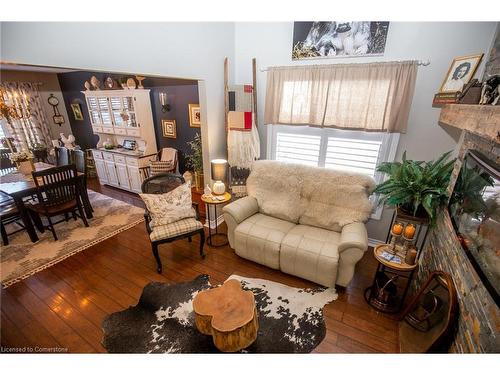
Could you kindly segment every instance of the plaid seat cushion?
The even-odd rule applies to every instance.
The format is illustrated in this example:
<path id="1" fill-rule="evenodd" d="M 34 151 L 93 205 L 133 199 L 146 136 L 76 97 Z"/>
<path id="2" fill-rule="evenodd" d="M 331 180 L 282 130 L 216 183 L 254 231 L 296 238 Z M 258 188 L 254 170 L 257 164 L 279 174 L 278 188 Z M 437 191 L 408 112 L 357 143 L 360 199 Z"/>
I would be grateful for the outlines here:
<path id="1" fill-rule="evenodd" d="M 164 173 L 169 172 L 173 170 L 173 162 L 171 161 L 151 161 L 150 166 L 150 172 L 152 176 L 162 173 Z"/>
<path id="2" fill-rule="evenodd" d="M 204 227 L 202 224 L 194 218 L 187 218 L 168 224 L 154 227 L 150 234 L 150 238 L 152 242 L 158 241 L 174 237 L 191 232 L 195 231 Z"/>

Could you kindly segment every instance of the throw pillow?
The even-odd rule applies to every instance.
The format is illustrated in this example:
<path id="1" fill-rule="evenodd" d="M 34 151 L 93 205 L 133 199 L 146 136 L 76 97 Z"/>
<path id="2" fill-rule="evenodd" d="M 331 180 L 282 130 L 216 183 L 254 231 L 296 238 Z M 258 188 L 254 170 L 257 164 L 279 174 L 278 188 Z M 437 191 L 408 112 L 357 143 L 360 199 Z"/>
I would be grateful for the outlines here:
<path id="1" fill-rule="evenodd" d="M 158 226 L 165 225 L 187 218 L 196 217 L 195 209 L 192 207 L 191 188 L 190 183 L 186 183 L 167 193 L 161 194 L 139 194 L 146 206 L 150 214 L 151 218 L 150 224 L 151 228 Z"/>
<path id="2" fill-rule="evenodd" d="M 172 161 L 151 161 L 150 166 L 150 172 L 152 176 L 162 173 L 166 173 L 172 171 Z"/>

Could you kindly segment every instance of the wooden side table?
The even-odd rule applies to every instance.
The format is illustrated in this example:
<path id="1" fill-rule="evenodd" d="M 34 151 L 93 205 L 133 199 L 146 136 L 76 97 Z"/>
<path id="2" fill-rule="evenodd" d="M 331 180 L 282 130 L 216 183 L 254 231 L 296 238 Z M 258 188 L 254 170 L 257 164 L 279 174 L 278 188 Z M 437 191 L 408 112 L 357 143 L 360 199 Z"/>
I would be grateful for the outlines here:
<path id="1" fill-rule="evenodd" d="M 209 246 L 216 247 L 220 247 L 228 244 L 227 235 L 226 233 L 219 233 L 218 231 L 217 218 L 218 220 L 217 210 L 218 206 L 225 203 L 229 202 L 232 197 L 227 191 L 224 195 L 216 196 L 213 195 L 209 196 L 202 195 L 201 199 L 207 206 L 206 212 L 208 223 L 208 237 L 207 242 Z M 212 227 L 211 215 L 210 210 L 210 206 L 214 207 L 215 224 L 215 228 Z M 222 243 L 216 244 L 214 242 L 214 237 L 223 237 L 224 239 Z M 219 201 L 214 197 L 222 197 Z"/>
<path id="2" fill-rule="evenodd" d="M 399 262 L 391 261 L 384 258 L 382 254 L 387 251 L 389 244 L 382 244 L 374 247 L 374 256 L 378 263 L 377 269 L 371 286 L 366 289 L 364 295 L 368 304 L 379 311 L 390 313 L 395 313 L 399 312 L 403 304 L 410 286 L 413 275 L 418 266 L 418 259 L 416 259 L 416 263 L 412 265 L 405 263 L 405 260 L 400 258 L 396 255 L 393 256 L 401 261 Z M 398 279 L 406 279 L 405 284 L 401 294 L 399 289 L 401 289 L 397 284 Z"/>

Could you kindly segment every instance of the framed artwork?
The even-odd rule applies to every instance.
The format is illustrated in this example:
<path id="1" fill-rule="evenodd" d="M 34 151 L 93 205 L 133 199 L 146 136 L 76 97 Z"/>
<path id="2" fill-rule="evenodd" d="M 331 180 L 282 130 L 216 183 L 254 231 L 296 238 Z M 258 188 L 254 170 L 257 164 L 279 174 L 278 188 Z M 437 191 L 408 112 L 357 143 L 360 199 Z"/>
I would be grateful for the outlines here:
<path id="1" fill-rule="evenodd" d="M 84 119 L 81 107 L 79 103 L 72 103 L 71 106 L 75 120 L 79 120 L 80 121 Z"/>
<path id="2" fill-rule="evenodd" d="M 201 117 L 200 108 L 199 104 L 188 104 L 189 110 L 189 121 L 190 127 L 199 128 L 201 127 Z"/>
<path id="3" fill-rule="evenodd" d="M 162 120 L 162 126 L 163 136 L 167 138 L 171 138 L 175 139 L 176 137 L 176 121 L 174 120 Z"/>
<path id="4" fill-rule="evenodd" d="M 371 56 L 384 55 L 385 48 L 389 26 L 389 22 L 359 21 L 350 22 L 328 21 L 323 21 L 319 22 L 294 22 L 292 53 L 293 60 L 307 59 Z"/>
<path id="5" fill-rule="evenodd" d="M 482 58 L 483 54 L 481 54 L 459 57 L 454 59 L 449 68 L 446 76 L 441 85 L 439 92 L 444 93 L 451 93 L 461 91 L 464 85 L 468 83 L 472 78 Z"/>

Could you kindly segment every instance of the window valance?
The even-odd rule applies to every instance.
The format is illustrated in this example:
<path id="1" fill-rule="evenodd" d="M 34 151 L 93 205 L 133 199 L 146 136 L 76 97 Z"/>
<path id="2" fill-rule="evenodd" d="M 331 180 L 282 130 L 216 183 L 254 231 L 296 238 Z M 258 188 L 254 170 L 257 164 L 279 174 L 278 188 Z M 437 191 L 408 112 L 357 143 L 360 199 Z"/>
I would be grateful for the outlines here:
<path id="1" fill-rule="evenodd" d="M 388 62 L 361 64 L 343 64 L 268 68 L 266 98 L 264 124 L 308 125 L 356 130 L 394 132 L 405 133 L 417 74 L 417 61 L 407 61 L 403 62 Z"/>

